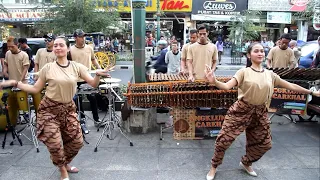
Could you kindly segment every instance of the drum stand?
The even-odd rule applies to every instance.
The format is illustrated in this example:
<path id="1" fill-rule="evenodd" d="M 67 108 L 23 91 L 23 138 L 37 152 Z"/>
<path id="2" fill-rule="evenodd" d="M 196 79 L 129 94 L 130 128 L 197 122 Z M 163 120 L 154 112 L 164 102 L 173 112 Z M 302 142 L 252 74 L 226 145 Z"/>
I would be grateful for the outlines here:
<path id="1" fill-rule="evenodd" d="M 85 116 L 87 118 L 92 120 L 94 120 L 85 114 L 86 113 L 81 112 L 80 103 L 80 95 L 83 95 L 78 93 L 77 92 L 77 96 L 78 112 L 78 118 L 81 124 L 81 114 Z M 86 133 L 84 132 L 86 128 L 87 130 L 89 131 L 87 128 L 88 127 L 82 127 L 82 126 L 80 123 L 81 126 L 84 143 L 85 141 L 88 145 L 89 143 L 86 139 L 85 135 Z M 86 126 L 85 124 L 84 126 Z"/>
<path id="2" fill-rule="evenodd" d="M 99 138 L 94 150 L 94 152 L 97 152 L 99 146 L 102 140 L 103 136 L 106 136 L 108 139 L 113 140 L 115 139 L 113 138 L 112 137 L 112 133 L 115 128 L 119 129 L 120 133 L 129 141 L 131 147 L 133 144 L 131 140 L 126 136 L 121 128 L 121 118 L 117 115 L 116 114 L 114 107 L 113 109 L 114 103 L 112 92 L 120 101 L 121 99 L 113 89 L 111 85 L 111 83 L 107 83 L 108 85 L 107 89 L 108 93 L 107 94 L 109 103 L 108 105 L 108 109 L 109 117 L 107 117 L 106 121 L 102 123 L 105 125 L 105 126 L 101 135 Z M 99 126 L 98 129 L 99 131 Z"/>
<path id="3" fill-rule="evenodd" d="M 6 124 L 4 139 L 2 143 L 2 147 L 3 149 L 5 148 L 6 140 L 7 135 L 8 131 L 11 131 L 13 140 L 18 139 L 19 144 L 22 146 L 22 142 L 18 135 L 16 130 L 14 126 L 11 123 L 8 110 L 8 102 L 7 104 L 8 93 L 4 93 L 1 99 L 3 101 L 4 107 L 5 108 L 1 107 L 2 113 L 3 111 L 6 116 L 7 126 Z M 11 145 L 12 141 L 10 144 Z M 10 153 L 9 151 L 8 153 Z"/>
<path id="4" fill-rule="evenodd" d="M 27 123 L 27 125 L 21 129 L 17 131 L 18 135 L 20 136 L 22 135 L 31 142 L 33 142 L 34 145 L 38 153 L 39 151 L 40 153 L 39 148 L 39 144 L 38 140 L 36 136 L 36 131 L 35 122 L 36 116 L 33 116 L 32 118 L 31 113 L 30 102 L 29 95 L 27 99 L 28 103 L 28 112 L 29 118 L 26 118 L 24 115 L 23 117 Z M 31 135 L 31 140 L 26 134 L 22 133 L 26 128 L 30 127 Z M 13 144 L 15 140 L 13 140 L 10 145 L 14 145 Z M 33 103 L 35 103 L 34 100 Z"/>

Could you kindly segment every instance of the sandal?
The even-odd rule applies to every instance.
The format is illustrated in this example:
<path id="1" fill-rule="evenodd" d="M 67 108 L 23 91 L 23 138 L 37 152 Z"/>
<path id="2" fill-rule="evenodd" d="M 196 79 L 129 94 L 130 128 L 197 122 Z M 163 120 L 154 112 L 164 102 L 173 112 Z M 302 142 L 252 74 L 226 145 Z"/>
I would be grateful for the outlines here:
<path id="1" fill-rule="evenodd" d="M 73 166 L 69 166 L 68 164 L 66 168 L 68 173 L 69 172 L 69 173 L 78 173 L 79 172 L 79 169 Z M 66 180 L 69 180 L 69 179 L 66 179 Z M 65 179 L 64 179 L 65 180 Z"/>
<path id="2" fill-rule="evenodd" d="M 60 179 L 63 180 L 69 180 L 69 178 L 63 178 L 65 179 Z"/>

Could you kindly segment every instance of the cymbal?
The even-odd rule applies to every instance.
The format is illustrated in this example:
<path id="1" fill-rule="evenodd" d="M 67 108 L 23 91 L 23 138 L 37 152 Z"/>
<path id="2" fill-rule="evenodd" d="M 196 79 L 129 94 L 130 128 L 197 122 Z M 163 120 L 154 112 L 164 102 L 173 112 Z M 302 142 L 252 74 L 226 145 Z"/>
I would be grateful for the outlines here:
<path id="1" fill-rule="evenodd" d="M 109 83 L 116 83 L 121 82 L 121 79 L 113 78 L 103 78 L 105 79 L 100 79 L 100 82 Z"/>
<path id="2" fill-rule="evenodd" d="M 101 70 L 103 69 L 98 69 L 96 70 L 92 70 L 88 71 L 90 75 L 91 74 L 96 74 L 96 72 Z M 109 70 L 108 72 L 112 72 L 116 70 L 111 69 L 113 70 Z"/>

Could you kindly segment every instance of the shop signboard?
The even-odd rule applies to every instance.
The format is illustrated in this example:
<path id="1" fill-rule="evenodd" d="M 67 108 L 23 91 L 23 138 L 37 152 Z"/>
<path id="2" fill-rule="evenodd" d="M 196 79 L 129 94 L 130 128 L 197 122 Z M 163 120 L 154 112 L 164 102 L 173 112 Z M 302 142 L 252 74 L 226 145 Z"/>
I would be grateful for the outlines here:
<path id="1" fill-rule="evenodd" d="M 237 15 L 241 13 L 243 11 L 247 9 L 247 0 L 193 0 L 192 10 L 192 14 L 211 15 Z"/>
<path id="2" fill-rule="evenodd" d="M 320 5 L 319 5 L 315 7 L 314 8 L 313 22 L 313 26 L 315 30 L 320 30 Z"/>
<path id="3" fill-rule="evenodd" d="M 267 23 L 286 24 L 291 24 L 291 12 L 267 12 Z"/>
<path id="4" fill-rule="evenodd" d="M 26 9 L 23 9 L 19 10 L 9 10 L 9 12 L 8 13 L 2 12 L 0 12 L 0 22 L 29 22 L 38 21 L 42 18 L 44 17 L 44 10 L 38 10 Z"/>
<path id="5" fill-rule="evenodd" d="M 174 108 L 172 111 L 174 125 L 174 139 L 180 140 L 185 139 L 206 139 L 216 137 L 221 129 L 225 116 L 227 109 L 202 109 L 198 108 L 190 109 L 178 108 Z"/>
<path id="6" fill-rule="evenodd" d="M 305 10 L 310 0 L 248 0 L 248 8 L 249 10 L 266 11 L 281 11 L 300 12 Z"/>
<path id="7" fill-rule="evenodd" d="M 192 0 L 159 0 L 160 2 L 160 11 L 167 12 L 191 12 L 192 8 Z M 97 0 L 92 2 L 97 8 L 114 8 L 118 10 L 118 12 L 131 12 L 131 0 L 123 0 L 119 2 L 120 1 L 114 0 L 107 0 L 101 1 Z M 157 0 L 147 0 L 146 5 L 146 12 L 157 12 Z"/>

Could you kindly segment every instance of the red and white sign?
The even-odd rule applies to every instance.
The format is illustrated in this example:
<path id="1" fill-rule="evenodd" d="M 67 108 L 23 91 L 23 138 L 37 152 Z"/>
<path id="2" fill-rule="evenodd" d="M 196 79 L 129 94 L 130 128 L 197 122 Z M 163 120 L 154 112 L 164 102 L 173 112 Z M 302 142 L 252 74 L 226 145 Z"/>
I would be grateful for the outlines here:
<path id="1" fill-rule="evenodd" d="M 1 12 L 0 15 L 0 23 L 1 21 L 3 22 L 10 21 L 8 22 L 25 21 L 37 21 L 44 17 L 44 12 L 42 11 L 30 11 L 27 10 L 23 11 L 16 11 L 7 13 Z"/>
<path id="2" fill-rule="evenodd" d="M 292 11 L 296 11 L 300 12 L 305 10 L 307 6 L 310 1 L 311 0 L 289 0 L 289 4 L 293 6 L 289 9 Z"/>
<path id="3" fill-rule="evenodd" d="M 315 30 L 320 30 L 320 6 L 316 6 L 318 7 L 314 7 L 314 11 L 313 22 L 313 26 Z"/>

